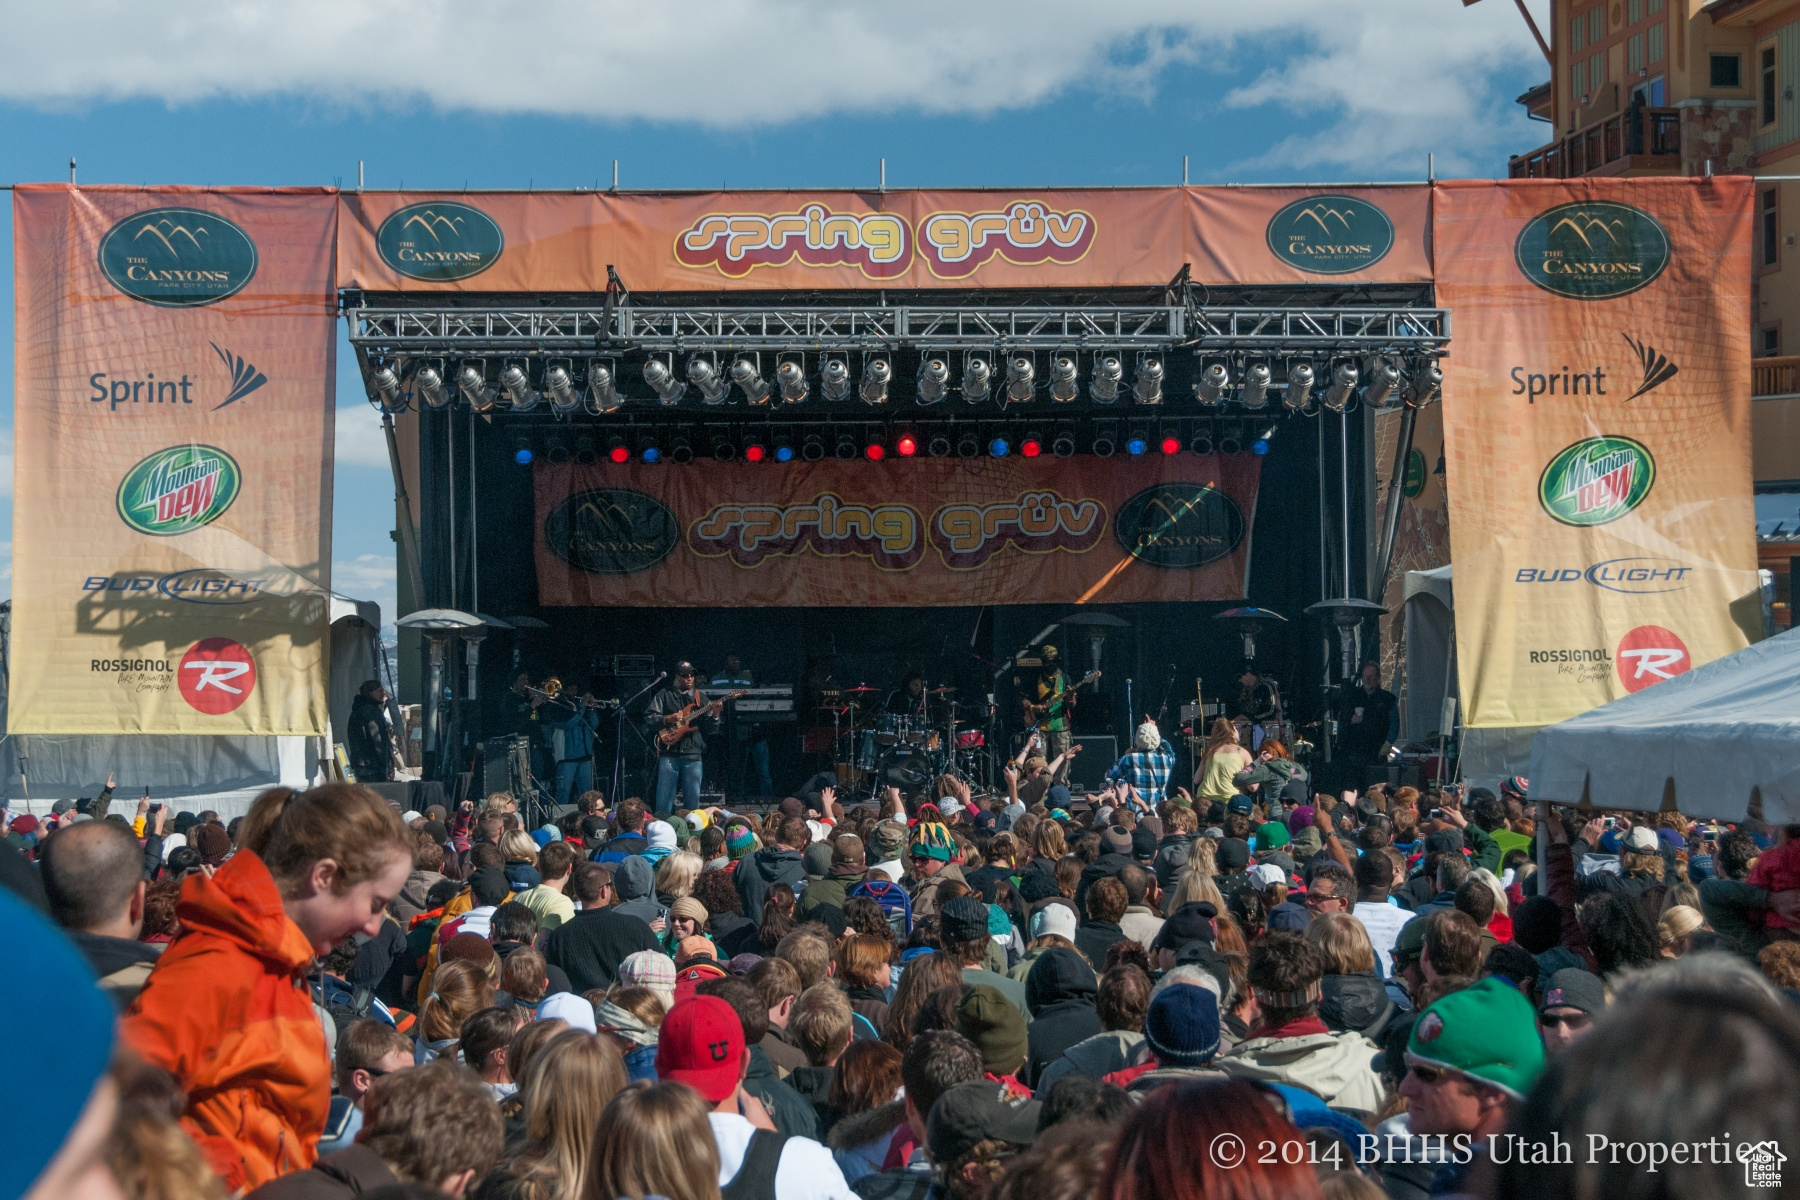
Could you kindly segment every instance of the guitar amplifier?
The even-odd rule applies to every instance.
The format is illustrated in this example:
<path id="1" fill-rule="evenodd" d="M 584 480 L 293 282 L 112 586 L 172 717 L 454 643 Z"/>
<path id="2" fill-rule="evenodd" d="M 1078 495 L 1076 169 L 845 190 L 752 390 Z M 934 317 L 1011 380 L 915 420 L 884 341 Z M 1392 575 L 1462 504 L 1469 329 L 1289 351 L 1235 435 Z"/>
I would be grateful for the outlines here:
<path id="1" fill-rule="evenodd" d="M 1070 783 L 1072 788 L 1096 791 L 1104 787 L 1106 774 L 1118 760 L 1117 738 L 1112 735 L 1088 735 L 1076 734 L 1072 740 L 1083 747 L 1082 752 L 1073 759 L 1070 768 Z"/>
<path id="2" fill-rule="evenodd" d="M 622 679 L 650 679 L 656 674 L 654 656 L 638 654 L 617 654 L 612 656 L 610 664 L 613 676 Z"/>

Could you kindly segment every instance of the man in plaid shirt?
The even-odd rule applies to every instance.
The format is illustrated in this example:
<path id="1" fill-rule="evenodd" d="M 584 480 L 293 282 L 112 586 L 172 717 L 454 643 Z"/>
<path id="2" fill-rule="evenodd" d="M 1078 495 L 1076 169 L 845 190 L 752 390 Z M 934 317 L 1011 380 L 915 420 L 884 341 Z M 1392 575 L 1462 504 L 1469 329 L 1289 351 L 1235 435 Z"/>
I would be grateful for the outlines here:
<path id="1" fill-rule="evenodd" d="M 1154 805 L 1165 799 L 1169 780 L 1173 770 L 1174 756 L 1172 748 L 1163 742 L 1155 721 L 1147 717 L 1145 722 L 1137 728 L 1134 740 L 1135 748 L 1120 758 L 1107 773 L 1108 780 L 1125 783 L 1135 788 L 1149 804 Z"/>

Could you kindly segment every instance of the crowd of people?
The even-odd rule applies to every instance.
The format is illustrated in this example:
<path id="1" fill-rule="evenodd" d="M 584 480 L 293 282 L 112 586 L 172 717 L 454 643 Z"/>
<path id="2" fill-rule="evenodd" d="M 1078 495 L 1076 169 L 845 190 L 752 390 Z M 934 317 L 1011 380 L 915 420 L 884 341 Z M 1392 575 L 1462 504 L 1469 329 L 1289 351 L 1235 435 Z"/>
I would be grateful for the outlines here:
<path id="1" fill-rule="evenodd" d="M 470 1197 L 480 1200 L 849 1200 L 1149 1200 L 1153 1197 L 1714 1197 L 1769 1183 L 1800 1142 L 1800 827 L 1555 807 L 1543 823 L 1522 778 L 1499 787 L 1308 792 L 1280 744 L 1230 754 L 1197 796 L 1167 785 L 1153 726 L 1105 790 L 1085 796 L 1015 777 L 993 798 L 946 777 L 923 793 L 847 808 L 823 779 L 763 814 L 692 808 L 659 818 L 642 800 L 586 792 L 556 820 L 528 819 L 509 795 L 408 813 L 354 784 L 265 792 L 244 816 L 113 810 L 112 794 L 9 821 L 0 865 L 0 934 L 20 977 L 5 993 L 16 1041 L 13 1125 L 2 1196 L 164 1200 Z"/>

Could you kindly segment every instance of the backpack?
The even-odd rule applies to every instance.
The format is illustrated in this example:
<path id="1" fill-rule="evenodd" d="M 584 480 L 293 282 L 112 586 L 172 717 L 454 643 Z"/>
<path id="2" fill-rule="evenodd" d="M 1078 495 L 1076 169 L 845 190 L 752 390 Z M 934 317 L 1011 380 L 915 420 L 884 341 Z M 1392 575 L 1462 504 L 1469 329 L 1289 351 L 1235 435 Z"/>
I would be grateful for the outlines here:
<path id="1" fill-rule="evenodd" d="M 883 879 L 869 878 L 856 885 L 850 893 L 850 897 L 865 897 L 874 900 L 880 907 L 894 933 L 896 942 L 903 943 L 910 935 L 913 923 L 911 899 L 907 892 L 899 884 Z"/>

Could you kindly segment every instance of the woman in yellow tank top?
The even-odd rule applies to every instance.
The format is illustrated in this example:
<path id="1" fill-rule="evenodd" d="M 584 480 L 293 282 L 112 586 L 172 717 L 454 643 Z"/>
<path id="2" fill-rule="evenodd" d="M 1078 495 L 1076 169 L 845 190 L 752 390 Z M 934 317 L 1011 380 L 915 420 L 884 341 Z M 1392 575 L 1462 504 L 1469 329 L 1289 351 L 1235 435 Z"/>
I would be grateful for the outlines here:
<path id="1" fill-rule="evenodd" d="M 1239 743 L 1236 728 L 1229 720 L 1221 717 L 1214 720 L 1194 782 L 1196 799 L 1204 804 L 1228 801 L 1239 792 L 1234 777 L 1251 766 L 1251 756 Z"/>

